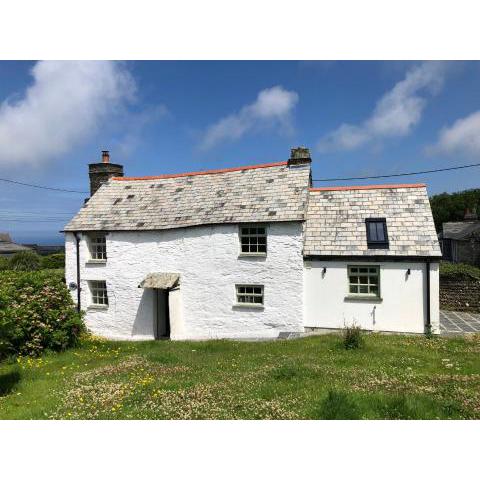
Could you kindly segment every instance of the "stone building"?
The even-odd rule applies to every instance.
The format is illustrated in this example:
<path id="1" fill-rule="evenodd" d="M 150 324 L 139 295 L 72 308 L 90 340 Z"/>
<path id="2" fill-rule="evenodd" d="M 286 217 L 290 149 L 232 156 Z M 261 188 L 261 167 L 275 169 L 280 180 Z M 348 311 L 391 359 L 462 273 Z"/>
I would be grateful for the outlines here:
<path id="1" fill-rule="evenodd" d="M 475 212 L 466 211 L 464 222 L 449 222 L 443 223 L 440 239 L 444 259 L 456 263 L 464 263 L 476 266 L 480 266 L 480 222 Z"/>
<path id="2" fill-rule="evenodd" d="M 29 247 L 18 244 L 13 241 L 9 233 L 0 233 L 0 256 L 5 257 L 11 257 L 19 252 L 26 251 L 32 251 Z"/>
<path id="3" fill-rule="evenodd" d="M 135 339 L 275 338 L 317 329 L 336 329 L 354 323 L 367 330 L 409 332 L 439 331 L 438 290 L 438 262 L 441 255 L 436 235 L 425 185 L 378 185 L 363 187 L 312 188 L 310 152 L 305 148 L 295 148 L 287 161 L 226 169 L 144 177 L 124 177 L 122 171 L 110 168 L 108 155 L 102 163 L 90 165 L 92 196 L 65 228 L 67 282 L 78 307 L 86 311 L 86 323 L 93 332 L 112 338 Z"/>

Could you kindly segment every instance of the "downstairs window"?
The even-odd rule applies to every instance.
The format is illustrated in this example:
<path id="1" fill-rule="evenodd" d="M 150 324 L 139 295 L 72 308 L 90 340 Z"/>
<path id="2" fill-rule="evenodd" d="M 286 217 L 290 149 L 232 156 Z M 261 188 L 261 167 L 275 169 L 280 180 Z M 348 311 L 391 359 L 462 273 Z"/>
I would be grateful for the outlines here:
<path id="1" fill-rule="evenodd" d="M 236 285 L 236 298 L 237 304 L 245 305 L 249 305 L 262 306 L 264 303 L 264 289 L 263 285 Z"/>
<path id="2" fill-rule="evenodd" d="M 380 266 L 348 266 L 349 294 L 351 296 L 370 296 L 378 299 L 380 295 Z"/>
<path id="3" fill-rule="evenodd" d="M 108 297 L 106 281 L 101 281 L 95 280 L 97 281 L 89 281 L 89 286 L 91 294 L 91 299 L 92 305 L 108 306 Z"/>

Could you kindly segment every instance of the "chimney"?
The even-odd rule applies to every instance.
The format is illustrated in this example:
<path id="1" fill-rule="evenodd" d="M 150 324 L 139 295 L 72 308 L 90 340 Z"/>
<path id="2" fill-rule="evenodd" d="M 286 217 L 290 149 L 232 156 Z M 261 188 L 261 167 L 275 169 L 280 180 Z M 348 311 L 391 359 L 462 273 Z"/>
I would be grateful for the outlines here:
<path id="1" fill-rule="evenodd" d="M 93 196 L 98 189 L 112 177 L 123 177 L 123 167 L 122 165 L 110 163 L 110 158 L 109 151 L 105 150 L 102 153 L 102 162 L 89 164 L 90 191 L 90 195 Z"/>
<path id="2" fill-rule="evenodd" d="M 288 161 L 288 166 L 292 166 L 303 165 L 311 164 L 311 158 L 310 153 L 308 148 L 302 147 L 291 148 L 291 153 L 290 157 Z"/>

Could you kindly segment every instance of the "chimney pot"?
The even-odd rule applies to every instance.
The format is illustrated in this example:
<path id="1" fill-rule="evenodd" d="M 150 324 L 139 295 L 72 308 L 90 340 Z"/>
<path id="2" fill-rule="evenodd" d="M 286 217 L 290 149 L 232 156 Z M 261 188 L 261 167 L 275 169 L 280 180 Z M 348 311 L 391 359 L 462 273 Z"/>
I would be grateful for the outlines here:
<path id="1" fill-rule="evenodd" d="M 104 150 L 102 153 L 102 162 L 97 163 L 89 164 L 90 193 L 92 197 L 96 191 L 105 183 L 112 177 L 123 177 L 123 166 L 118 164 L 110 163 L 109 160 L 110 158 L 108 150 Z"/>
<path id="2" fill-rule="evenodd" d="M 288 161 L 288 166 L 297 165 L 305 165 L 311 163 L 311 158 L 310 153 L 308 148 L 304 147 L 296 147 L 291 149 L 291 155 Z"/>

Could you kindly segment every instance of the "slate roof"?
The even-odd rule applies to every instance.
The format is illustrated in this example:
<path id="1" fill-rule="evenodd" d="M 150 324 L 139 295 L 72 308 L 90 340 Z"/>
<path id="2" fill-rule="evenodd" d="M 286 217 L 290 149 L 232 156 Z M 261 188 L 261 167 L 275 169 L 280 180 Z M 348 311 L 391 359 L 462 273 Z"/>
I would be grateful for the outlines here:
<path id="1" fill-rule="evenodd" d="M 305 233 L 304 256 L 319 255 L 346 256 L 413 256 L 440 257 L 441 253 L 437 238 L 426 188 L 422 183 L 414 185 L 385 185 L 358 187 L 339 187 L 310 189 L 309 193 Z M 369 249 L 367 245 L 365 218 L 386 218 L 389 242 L 389 249 Z"/>
<path id="2" fill-rule="evenodd" d="M 310 165 L 288 166 L 286 161 L 277 163 L 219 170 L 153 177 L 121 177 L 111 179 L 98 190 L 67 225 L 64 231 L 121 230 L 158 230 L 211 224 L 255 222 L 303 221 L 305 216 L 310 174 Z"/>
<path id="3" fill-rule="evenodd" d="M 480 221 L 464 221 L 462 222 L 448 222 L 443 224 L 442 231 L 442 238 L 446 239 L 463 240 L 468 240 L 473 235 L 480 235 Z"/>
<path id="4" fill-rule="evenodd" d="M 4 255 L 18 253 L 16 252 L 31 250 L 31 249 L 22 245 L 17 244 L 13 241 L 8 233 L 0 233 L 0 255 Z"/>

